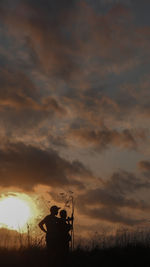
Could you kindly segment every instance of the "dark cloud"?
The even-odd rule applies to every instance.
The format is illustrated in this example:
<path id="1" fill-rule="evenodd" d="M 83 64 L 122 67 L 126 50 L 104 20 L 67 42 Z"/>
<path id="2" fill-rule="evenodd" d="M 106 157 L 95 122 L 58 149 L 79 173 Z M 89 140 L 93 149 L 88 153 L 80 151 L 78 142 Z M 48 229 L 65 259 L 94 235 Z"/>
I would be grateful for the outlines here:
<path id="1" fill-rule="evenodd" d="M 130 130 L 126 129 L 122 131 L 112 130 L 105 127 L 101 130 L 97 130 L 81 129 L 70 130 L 70 136 L 72 136 L 75 140 L 79 141 L 81 145 L 86 146 L 92 146 L 99 150 L 107 149 L 108 147 L 112 146 L 121 147 L 129 149 L 136 149 L 138 148 L 138 144 L 137 140 L 139 139 L 143 140 L 144 133 L 142 133 L 142 131 L 133 133 Z"/>
<path id="2" fill-rule="evenodd" d="M 138 164 L 139 169 L 142 171 L 144 171 L 149 172 L 150 170 L 150 162 L 145 160 L 146 161 L 140 161 Z"/>
<path id="3" fill-rule="evenodd" d="M 56 1 L 55 2 L 49 1 L 33 1 L 22 1 L 16 2 L 15 8 L 7 3 L 6 6 L 3 2 L 0 6 L 0 16 L 3 22 L 7 25 L 11 32 L 10 35 L 14 36 L 20 39 L 28 38 L 29 43 L 33 53 L 36 64 L 39 64 L 39 69 L 44 68 L 42 69 L 48 73 L 54 74 L 65 79 L 69 79 L 72 72 L 76 68 L 76 64 L 71 55 L 75 47 L 75 44 L 71 38 L 71 34 L 68 28 L 69 23 L 71 22 L 71 9 L 75 8 L 77 1 L 73 1 L 73 0 L 69 2 L 64 0 L 60 2 Z M 20 23 L 17 23 L 19 19 Z"/>
<path id="4" fill-rule="evenodd" d="M 65 107 L 62 106 L 60 102 L 59 104 L 59 101 L 53 97 L 49 96 L 47 97 L 46 97 L 43 99 L 42 100 L 41 107 L 39 107 L 39 110 L 54 112 L 52 113 L 62 116 L 66 115 L 67 111 L 66 111 Z"/>
<path id="5" fill-rule="evenodd" d="M 66 139 L 63 135 L 61 136 L 57 136 L 50 134 L 48 137 L 49 142 L 55 146 L 58 147 L 62 147 L 67 148 L 68 146 Z"/>
<path id="6" fill-rule="evenodd" d="M 81 69 L 82 71 L 82 79 L 88 79 L 89 83 L 91 79 L 90 74 L 91 73 L 93 77 L 95 71 L 97 75 L 103 72 L 103 74 L 112 72 L 117 73 L 128 70 L 137 64 L 137 54 L 135 54 L 134 42 L 135 34 L 133 37 L 133 28 L 129 28 L 127 33 L 128 20 L 130 19 L 129 10 L 120 5 L 115 5 L 112 9 L 107 12 L 106 17 L 102 15 L 98 17 L 92 6 L 80 1 L 55 1 L 55 3 L 51 1 L 37 1 L 21 1 L 17 1 L 13 8 L 9 0 L 6 5 L 2 2 L 0 6 L 1 10 L 0 15 L 1 19 L 5 25 L 7 25 L 13 35 L 20 40 L 28 37 L 30 41 L 30 49 L 32 46 L 32 54 L 37 57 L 36 62 L 47 73 L 63 79 L 68 82 L 72 79 L 76 82 L 76 77 L 81 75 Z M 88 69 L 89 75 L 85 77 L 85 69 Z M 127 37 L 131 34 L 131 38 Z M 105 57 L 106 62 L 103 61 Z"/>
<path id="7" fill-rule="evenodd" d="M 106 207 L 104 208 L 100 208 L 84 209 L 86 214 L 92 218 L 98 219 L 114 223 L 120 223 L 124 225 L 133 226 L 137 225 L 135 224 L 139 224 L 145 221 L 143 220 L 135 219 L 128 216 L 124 216 L 120 211 L 116 209 L 114 210 L 109 209 Z"/>
<path id="8" fill-rule="evenodd" d="M 91 175 L 90 171 L 83 166 L 80 162 L 76 161 L 70 162 L 62 158 L 54 151 L 50 149 L 48 150 L 42 150 L 36 147 L 32 146 L 27 146 L 22 143 L 18 143 L 16 144 L 10 144 L 5 148 L 0 150 L 0 171 L 1 181 L 0 179 L 1 186 L 15 186 L 26 189 L 33 189 L 33 187 L 39 184 L 47 185 L 56 187 L 75 186 L 79 189 L 84 187 L 83 183 L 79 179 L 80 177 L 84 178 Z"/>
<path id="9" fill-rule="evenodd" d="M 1 110 L 0 125 L 1 129 L 3 129 L 8 138 L 12 138 L 12 136 L 18 137 L 20 134 L 24 135 L 25 133 L 29 135 L 42 124 L 54 118 L 56 120 L 61 119 L 67 115 L 66 107 L 62 105 L 58 97 L 54 96 L 48 94 L 43 96 L 39 89 L 31 80 L 26 74 L 21 71 L 12 70 L 12 69 L 1 68 L 0 77 L 0 112 Z"/>
<path id="10" fill-rule="evenodd" d="M 52 113 L 60 114 L 62 115 L 66 113 L 66 109 L 62 107 L 55 98 L 51 96 L 43 97 L 38 88 L 31 81 L 25 74 L 20 71 L 17 71 L 9 70 L 2 68 L 0 74 L 0 108 L 2 109 L 7 108 L 5 109 L 10 108 L 18 110 L 27 110 L 44 111 L 48 111 Z"/>
<path id="11" fill-rule="evenodd" d="M 14 40 L 16 40 L 15 46 L 20 45 L 22 49 L 20 52 L 20 58 L 23 53 L 27 54 L 28 58 L 22 62 L 22 70 L 28 72 L 28 70 L 23 67 L 32 60 L 36 64 L 30 68 L 31 72 L 37 67 L 41 72 L 55 79 L 67 81 L 67 85 L 65 90 L 61 89 L 57 90 L 56 94 L 68 94 L 73 95 L 82 88 L 88 87 L 91 91 L 96 87 L 98 92 L 104 86 L 104 91 L 113 90 L 111 84 L 105 84 L 105 76 L 114 73 L 118 75 L 123 72 L 131 69 L 139 64 L 140 59 L 137 59 L 136 46 L 143 52 L 143 40 L 147 43 L 146 34 L 142 28 L 143 36 L 139 39 L 134 33 L 137 26 L 128 27 L 131 22 L 131 11 L 121 5 L 112 1 L 110 2 L 111 9 L 105 14 L 97 14 L 91 5 L 80 1 L 51 1 L 44 1 L 44 5 L 41 0 L 35 1 L 20 1 L 15 1 L 13 5 L 11 1 L 1 2 L 0 7 L 1 11 L 0 16 L 2 23 L 8 28 L 9 42 L 14 44 Z M 97 112 L 89 112 L 92 120 L 95 114 L 99 117 L 98 110 L 105 118 L 106 114 L 110 117 L 115 110 L 116 116 L 123 116 L 122 110 L 116 101 L 104 94 L 102 101 L 96 104 Z M 82 107 L 81 103 L 85 101 L 86 91 L 83 95 L 77 93 L 77 97 L 81 100 L 79 103 L 78 111 L 86 120 L 88 115 L 86 115 L 89 105 Z M 135 147 L 134 138 L 128 133 L 124 133 L 124 146 Z M 22 99 L 19 94 L 17 105 L 24 101 L 23 105 L 29 105 L 33 104 L 38 108 L 37 102 L 31 103 L 31 99 Z M 93 104 L 96 102 L 97 96 L 94 90 L 93 97 Z M 16 99 L 10 102 L 12 106 L 16 105 Z M 70 113 L 74 112 L 70 103 Z M 19 67 L 18 62 L 15 68 Z M 127 97 L 126 103 L 130 99 Z M 92 105 L 89 109 L 94 109 Z M 53 107 L 56 106 L 53 101 Z M 112 3 L 117 5 L 111 6 Z M 126 138 L 128 140 L 126 145 Z M 15 58 L 16 62 L 19 61 Z"/>
<path id="12" fill-rule="evenodd" d="M 25 73 L 20 70 L 15 70 L 7 68 L 2 68 L 1 66 L 0 73 L 0 96 L 1 102 L 4 101 L 4 105 L 6 100 L 6 106 L 7 104 L 7 100 L 9 104 L 9 100 L 13 102 L 14 100 L 14 105 L 24 108 L 25 107 L 32 106 L 35 100 L 36 102 L 40 96 L 39 90 L 37 88 L 31 80 Z"/>
<path id="13" fill-rule="evenodd" d="M 1 44 L 1 48 L 0 53 L 4 56 L 3 65 L 9 65 L 11 71 L 5 70 L 1 66 L 0 87 L 0 106 L 3 110 L 1 123 L 8 132 L 13 130 L 13 124 L 17 132 L 19 127 L 25 132 L 41 123 L 44 128 L 49 131 L 48 127 L 51 123 L 51 119 L 56 115 L 60 118 L 67 115 L 68 123 L 72 123 L 71 119 L 80 120 L 87 126 L 87 130 L 72 131 L 71 135 L 80 141 L 80 144 L 91 145 L 97 147 L 101 150 L 113 146 L 131 149 L 136 149 L 141 140 L 146 138 L 138 131 L 132 132 L 132 129 L 117 130 L 118 124 L 111 127 L 92 129 L 93 125 L 113 118 L 112 124 L 116 122 L 118 118 L 126 120 L 129 115 L 139 103 L 130 95 L 121 91 L 121 97 L 116 91 L 122 83 L 121 74 L 127 72 L 140 65 L 141 59 L 137 54 L 143 56 L 143 50 L 146 54 L 149 50 L 143 49 L 149 46 L 148 38 L 149 30 L 142 27 L 138 27 L 133 23 L 132 11 L 123 5 L 122 1 L 105 1 L 101 4 L 107 4 L 111 6 L 104 14 L 96 12 L 95 6 L 99 3 L 94 4 L 90 1 L 53 1 L 44 0 L 44 5 L 42 0 L 20 1 L 15 0 L 13 4 L 10 0 L 0 2 L 0 14 L 1 30 L 5 35 L 5 42 Z M 38 70 L 44 77 L 50 77 L 47 92 L 44 87 L 45 85 L 40 79 L 35 81 L 33 78 L 33 72 Z M 60 136 L 56 139 L 53 135 L 53 142 L 61 145 L 65 143 Z M 64 79 L 65 83 L 60 89 L 56 84 Z M 51 88 L 50 80 L 55 79 L 55 87 Z M 56 121 L 57 127 L 62 128 L 61 122 Z M 117 85 L 111 75 L 116 75 L 115 78 Z M 9 60 L 12 56 L 13 60 Z"/>
<path id="14" fill-rule="evenodd" d="M 143 181 L 142 179 L 137 178 L 133 173 L 123 172 L 114 173 L 109 180 L 103 182 L 101 186 L 95 189 L 91 189 L 86 192 L 78 197 L 77 204 L 79 211 L 80 212 L 92 218 L 109 221 L 112 222 L 125 224 L 129 225 L 133 225 L 142 222 L 142 220 L 132 218 L 132 216 L 124 215 L 124 207 L 133 210 L 150 211 L 150 205 L 146 202 L 142 200 L 138 200 L 129 195 L 132 194 L 143 188 L 150 188 L 150 184 L 147 180 Z"/>
<path id="15" fill-rule="evenodd" d="M 148 188 L 150 187 L 150 183 L 145 180 L 144 177 L 140 178 L 138 177 L 133 173 L 125 171 L 119 171 L 121 172 L 116 172 L 112 175 L 110 179 L 105 182 L 104 183 L 104 187 L 108 189 L 107 190 L 114 193 L 114 194 L 118 194 L 125 195 L 129 193 L 133 193 L 140 189 L 144 188 Z"/>

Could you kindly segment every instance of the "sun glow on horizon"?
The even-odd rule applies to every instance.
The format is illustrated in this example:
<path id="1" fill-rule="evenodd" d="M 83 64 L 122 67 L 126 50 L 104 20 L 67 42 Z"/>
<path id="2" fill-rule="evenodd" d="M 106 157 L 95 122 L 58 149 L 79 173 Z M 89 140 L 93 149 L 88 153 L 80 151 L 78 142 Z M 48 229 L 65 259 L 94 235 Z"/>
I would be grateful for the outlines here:
<path id="1" fill-rule="evenodd" d="M 33 218 L 36 215 L 35 206 L 31 198 L 28 196 L 24 194 L 19 193 L 17 194 L 11 195 L 6 197 L 5 195 L 1 200 L 0 198 L 0 228 L 5 228 L 18 231 L 18 232 L 22 231 L 25 232 L 27 231 L 27 225 Z"/>

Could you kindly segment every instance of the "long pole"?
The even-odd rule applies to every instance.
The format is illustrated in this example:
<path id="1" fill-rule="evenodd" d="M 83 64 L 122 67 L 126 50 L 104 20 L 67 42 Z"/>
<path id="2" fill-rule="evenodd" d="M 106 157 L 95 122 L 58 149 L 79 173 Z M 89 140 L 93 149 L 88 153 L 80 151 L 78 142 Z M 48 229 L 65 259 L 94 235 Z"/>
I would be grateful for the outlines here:
<path id="1" fill-rule="evenodd" d="M 73 196 L 71 196 L 72 210 L 72 224 L 71 237 L 71 250 L 74 250 L 74 201 Z"/>

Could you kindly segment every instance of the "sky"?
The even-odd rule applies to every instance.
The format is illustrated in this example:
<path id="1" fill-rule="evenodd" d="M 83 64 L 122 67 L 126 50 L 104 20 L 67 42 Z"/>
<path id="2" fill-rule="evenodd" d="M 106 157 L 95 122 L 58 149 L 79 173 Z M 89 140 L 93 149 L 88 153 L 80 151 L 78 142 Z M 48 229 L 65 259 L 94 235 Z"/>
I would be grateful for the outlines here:
<path id="1" fill-rule="evenodd" d="M 146 0 L 48 0 L 0 0 L 0 192 L 22 192 L 36 196 L 40 203 L 41 215 L 45 212 L 44 203 L 64 205 L 64 198 L 73 193 L 75 201 L 75 217 L 76 233 L 85 236 L 103 230 L 121 227 L 147 227 L 150 219 L 150 121 L 150 19 L 149 14 L 150 2 Z"/>

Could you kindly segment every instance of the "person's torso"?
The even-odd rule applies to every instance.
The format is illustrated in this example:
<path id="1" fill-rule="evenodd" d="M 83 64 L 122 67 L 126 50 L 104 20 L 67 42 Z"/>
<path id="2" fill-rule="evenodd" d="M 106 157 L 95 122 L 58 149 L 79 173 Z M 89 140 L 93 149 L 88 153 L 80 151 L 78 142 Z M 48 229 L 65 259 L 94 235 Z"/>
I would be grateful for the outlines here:
<path id="1" fill-rule="evenodd" d="M 45 223 L 47 231 L 47 235 L 50 235 L 52 237 L 56 237 L 56 236 L 58 232 L 58 221 L 57 217 L 56 217 L 49 215 L 45 218 Z"/>
<path id="2" fill-rule="evenodd" d="M 71 230 L 71 226 L 69 225 L 64 221 L 60 219 L 59 220 L 58 224 L 59 228 L 59 234 L 62 239 L 64 239 L 68 238 L 69 232 Z"/>

